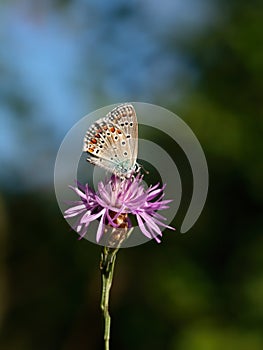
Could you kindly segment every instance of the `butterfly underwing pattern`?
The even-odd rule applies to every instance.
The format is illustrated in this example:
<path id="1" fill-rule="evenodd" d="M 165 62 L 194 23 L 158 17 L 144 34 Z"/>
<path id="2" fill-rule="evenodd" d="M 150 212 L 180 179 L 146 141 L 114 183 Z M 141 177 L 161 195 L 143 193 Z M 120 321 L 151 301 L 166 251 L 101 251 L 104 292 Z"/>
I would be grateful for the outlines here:
<path id="1" fill-rule="evenodd" d="M 111 172 L 120 177 L 130 177 L 139 167 L 137 163 L 138 143 L 138 126 L 136 114 L 134 107 L 130 104 L 126 103 L 118 106 L 115 108 L 104 117 L 96 121 L 88 130 L 85 135 L 83 151 L 87 152 L 92 156 L 86 159 L 92 164 L 97 165 Z"/>

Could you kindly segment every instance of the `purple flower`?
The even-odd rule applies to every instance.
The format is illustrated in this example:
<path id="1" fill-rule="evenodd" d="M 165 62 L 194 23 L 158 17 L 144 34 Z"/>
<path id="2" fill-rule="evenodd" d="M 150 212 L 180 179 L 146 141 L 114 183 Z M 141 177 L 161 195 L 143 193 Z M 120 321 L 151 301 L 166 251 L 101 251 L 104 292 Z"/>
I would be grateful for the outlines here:
<path id="1" fill-rule="evenodd" d="M 175 229 L 161 222 L 167 219 L 156 211 L 168 208 L 168 204 L 172 200 L 163 200 L 164 195 L 163 191 L 165 186 L 159 188 L 159 183 L 146 189 L 142 182 L 142 177 L 138 175 L 135 178 L 121 179 L 113 174 L 112 177 L 104 182 L 99 182 L 97 192 L 93 191 L 88 184 L 84 186 L 77 182 L 78 187 L 68 186 L 78 194 L 80 200 L 73 202 L 73 206 L 65 211 L 64 218 L 79 217 L 74 229 L 80 234 L 80 238 L 84 237 L 89 225 L 93 220 L 100 219 L 96 237 L 96 241 L 99 242 L 103 234 L 105 225 L 109 225 L 115 228 L 127 227 L 131 227 L 131 223 L 129 215 L 133 215 L 136 217 L 140 230 L 146 237 L 150 239 L 154 238 L 159 244 L 162 233 L 160 226 L 174 230 Z"/>

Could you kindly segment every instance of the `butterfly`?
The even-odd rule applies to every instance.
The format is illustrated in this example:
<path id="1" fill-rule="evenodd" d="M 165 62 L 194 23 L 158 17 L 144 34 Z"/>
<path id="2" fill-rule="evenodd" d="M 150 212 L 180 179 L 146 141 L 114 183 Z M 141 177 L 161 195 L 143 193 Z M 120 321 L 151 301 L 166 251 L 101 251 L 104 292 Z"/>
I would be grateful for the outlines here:
<path id="1" fill-rule="evenodd" d="M 101 167 L 109 171 L 122 178 L 130 178 L 134 173 L 140 169 L 139 165 L 137 164 L 138 142 L 138 124 L 136 114 L 134 107 L 130 104 L 125 103 L 116 107 L 104 117 L 96 121 L 88 130 L 85 134 L 83 151 L 92 155 L 93 156 L 87 159 L 90 163 Z"/>

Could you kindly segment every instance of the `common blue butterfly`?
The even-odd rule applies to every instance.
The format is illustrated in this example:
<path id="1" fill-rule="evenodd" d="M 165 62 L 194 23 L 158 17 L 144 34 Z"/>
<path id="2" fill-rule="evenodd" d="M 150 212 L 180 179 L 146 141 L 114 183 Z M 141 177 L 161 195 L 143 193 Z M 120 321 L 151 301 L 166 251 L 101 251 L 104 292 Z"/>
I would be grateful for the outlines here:
<path id="1" fill-rule="evenodd" d="M 130 177 L 139 167 L 137 163 L 138 143 L 138 124 L 135 109 L 131 104 L 126 103 L 118 106 L 115 108 L 104 117 L 96 121 L 88 130 L 85 135 L 83 151 L 88 152 L 94 156 L 86 159 L 91 163 L 99 166 L 111 172 L 120 177 Z"/>

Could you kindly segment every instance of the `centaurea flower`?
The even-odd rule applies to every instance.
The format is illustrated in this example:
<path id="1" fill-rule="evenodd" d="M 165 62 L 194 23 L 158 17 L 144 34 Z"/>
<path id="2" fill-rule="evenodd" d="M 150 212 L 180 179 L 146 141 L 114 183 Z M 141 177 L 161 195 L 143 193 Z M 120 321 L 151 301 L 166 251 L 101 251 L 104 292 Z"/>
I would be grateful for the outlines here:
<path id="1" fill-rule="evenodd" d="M 97 192 L 91 189 L 87 183 L 84 187 L 78 181 L 76 187 L 70 186 L 79 196 L 80 200 L 74 202 L 72 207 L 66 210 L 64 214 L 64 218 L 78 217 L 75 229 L 80 235 L 80 238 L 84 237 L 87 231 L 89 224 L 96 219 L 100 219 L 95 241 L 100 241 L 104 232 L 105 225 L 109 225 L 114 228 L 131 227 L 131 223 L 129 215 L 134 215 L 141 231 L 148 239 L 154 238 L 159 244 L 162 233 L 160 226 L 174 230 L 175 229 L 163 223 L 165 217 L 156 212 L 170 207 L 168 205 L 172 200 L 163 200 L 164 194 L 163 190 L 165 186 L 160 187 L 159 183 L 146 189 L 143 184 L 142 176 L 138 175 L 127 179 L 121 179 L 113 174 L 110 179 L 103 182 L 99 182 Z"/>

